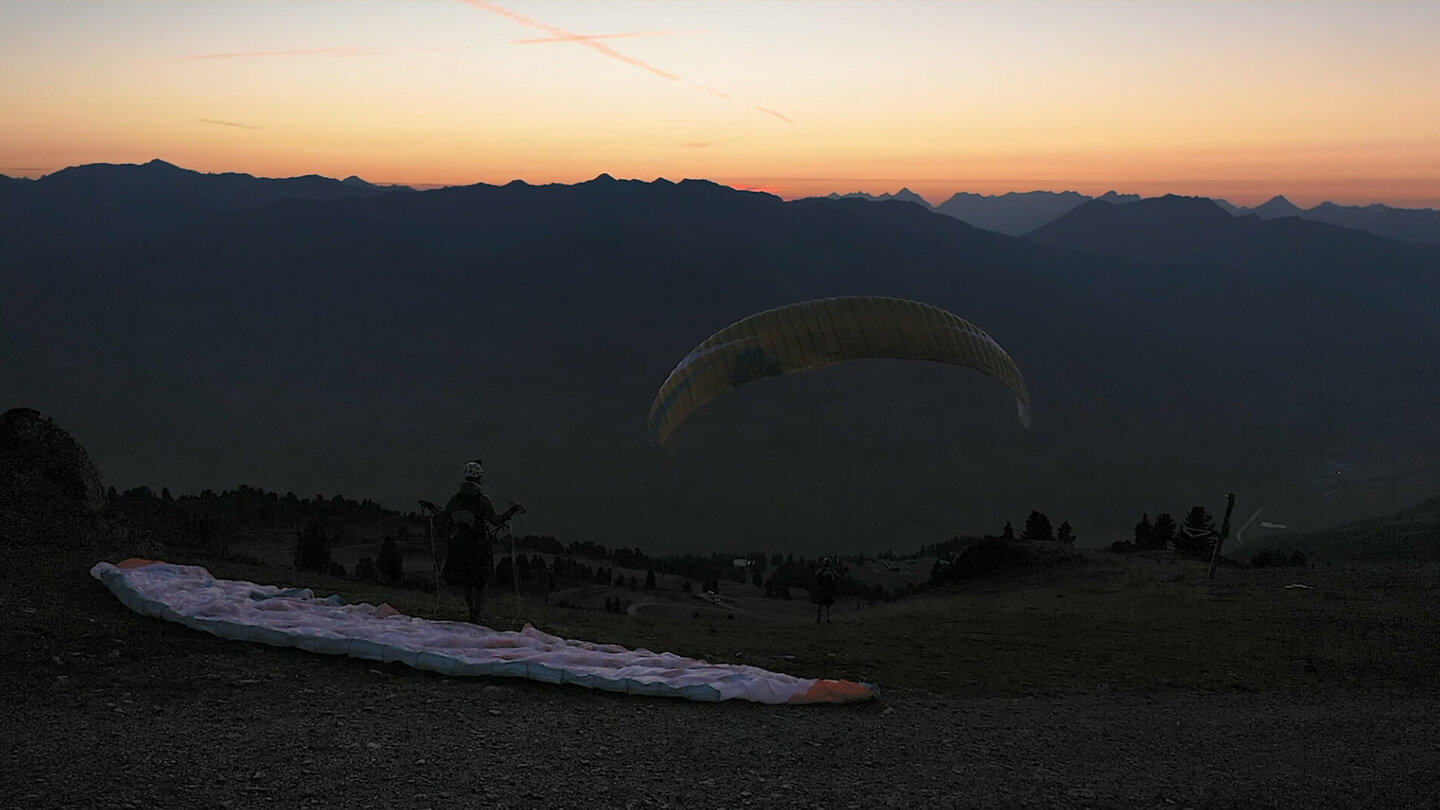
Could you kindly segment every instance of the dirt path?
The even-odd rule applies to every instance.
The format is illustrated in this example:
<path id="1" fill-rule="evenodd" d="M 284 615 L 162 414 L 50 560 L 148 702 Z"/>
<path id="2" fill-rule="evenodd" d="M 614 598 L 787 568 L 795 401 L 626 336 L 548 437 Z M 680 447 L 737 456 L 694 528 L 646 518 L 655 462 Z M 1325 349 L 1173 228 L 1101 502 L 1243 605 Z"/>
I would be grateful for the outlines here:
<path id="1" fill-rule="evenodd" d="M 632 698 L 524 683 L 454 680 L 290 652 L 242 647 L 241 651 L 218 650 L 190 675 L 184 688 L 157 690 L 132 677 L 27 698 L 11 715 L 21 734 L 0 760 L 6 797 L 25 807 L 251 806 L 274 803 L 326 806 L 671 807 L 994 807 L 1427 807 L 1440 792 L 1440 777 L 1430 766 L 1440 748 L 1433 693 L 1371 693 L 1315 696 L 1179 695 L 960 700 L 897 693 L 872 706 L 796 708 Z"/>

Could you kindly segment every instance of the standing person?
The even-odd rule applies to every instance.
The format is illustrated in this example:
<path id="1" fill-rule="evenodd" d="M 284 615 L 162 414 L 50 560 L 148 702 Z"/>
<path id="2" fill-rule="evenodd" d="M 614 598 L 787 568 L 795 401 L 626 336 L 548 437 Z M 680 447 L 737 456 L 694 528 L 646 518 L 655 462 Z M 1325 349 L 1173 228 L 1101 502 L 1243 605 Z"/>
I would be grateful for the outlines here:
<path id="1" fill-rule="evenodd" d="M 832 558 L 827 556 L 823 559 L 821 567 L 815 574 L 815 587 L 813 593 L 813 600 L 817 605 L 817 623 L 821 622 L 822 611 L 825 623 L 830 623 L 830 610 L 834 603 L 840 579 L 840 573 L 835 569 Z"/>
<path id="2" fill-rule="evenodd" d="M 504 514 L 497 514 L 490 500 L 482 490 L 484 471 L 482 462 L 477 459 L 465 464 L 463 470 L 464 479 L 455 495 L 451 497 L 440 515 L 440 523 L 447 539 L 447 554 L 442 577 L 448 584 L 462 589 L 470 622 L 478 622 L 483 596 L 483 590 L 494 565 L 491 527 L 501 527 L 516 514 L 524 513 L 524 507 L 513 503 Z"/>

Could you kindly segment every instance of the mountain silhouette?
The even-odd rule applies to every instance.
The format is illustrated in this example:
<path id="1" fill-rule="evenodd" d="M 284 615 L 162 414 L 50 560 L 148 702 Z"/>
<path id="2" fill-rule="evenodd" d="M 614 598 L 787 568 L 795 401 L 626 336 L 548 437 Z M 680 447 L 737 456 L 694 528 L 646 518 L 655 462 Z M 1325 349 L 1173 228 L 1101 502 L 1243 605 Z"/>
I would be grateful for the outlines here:
<path id="1" fill-rule="evenodd" d="M 1282 195 L 1278 195 L 1249 211 L 1249 212 L 1263 219 L 1273 219 L 1283 217 L 1299 216 L 1302 210 Z"/>
<path id="2" fill-rule="evenodd" d="M 1121 205 L 1088 203 L 1025 236 L 1030 241 L 1102 255 L 1147 262 L 1200 264 L 1247 273 L 1250 280 L 1261 283 L 1314 282 L 1355 296 L 1359 300 L 1402 316 L 1415 328 L 1434 329 L 1439 325 L 1429 308 L 1440 292 L 1440 248 L 1402 243 L 1353 229 L 1293 217 L 1265 220 L 1255 215 L 1233 217 L 1208 198 L 1169 196 Z"/>
<path id="3" fill-rule="evenodd" d="M 377 191 L 415 191 L 412 187 L 401 185 L 382 185 L 371 183 L 355 175 L 351 175 L 340 182 L 346 185 L 362 189 Z"/>
<path id="4" fill-rule="evenodd" d="M 1094 198 L 1071 191 L 1063 192 L 1035 191 L 988 195 L 960 192 L 932 209 L 978 227 L 1014 236 L 1021 236 L 1052 222 L 1082 204 L 1092 200 L 1115 204 L 1138 202 L 1142 197 L 1113 190 Z M 1440 212 L 1433 209 L 1402 209 L 1379 204 L 1366 206 L 1344 206 L 1327 201 L 1309 209 L 1300 209 L 1281 194 L 1253 209 L 1235 205 L 1224 199 L 1208 198 L 1224 211 L 1235 216 L 1255 215 L 1263 219 L 1294 217 L 1333 224 L 1401 241 L 1425 244 L 1440 244 Z M 869 201 L 905 200 L 930 208 L 929 204 L 906 189 L 896 194 L 876 196 L 860 193 L 829 195 L 828 199 L 861 199 Z"/>
<path id="5" fill-rule="evenodd" d="M 1030 192 L 1012 192 L 1001 195 L 982 195 L 964 192 L 955 194 L 935 209 L 939 212 L 954 217 L 977 227 L 1014 236 L 1021 235 L 1055 219 L 1092 198 L 1072 191 L 1063 192 L 1034 191 Z"/>
<path id="6" fill-rule="evenodd" d="M 1111 190 L 1096 198 L 1097 201 L 1106 203 L 1117 204 L 1136 202 L 1142 199 L 1138 194 L 1122 194 L 1115 190 Z"/>
<path id="7" fill-rule="evenodd" d="M 929 202 L 918 194 L 907 188 L 903 188 L 897 192 L 883 194 L 878 196 L 860 192 L 854 192 L 846 194 L 833 193 L 827 196 L 826 199 L 857 199 L 874 202 L 896 201 L 913 203 L 928 209 L 932 208 Z"/>
<path id="8" fill-rule="evenodd" d="M 390 189 L 367 184 L 359 185 L 313 175 L 281 179 L 261 178 L 239 173 L 203 174 L 156 159 L 144 164 L 93 164 L 66 168 L 33 181 L 0 185 L 0 255 L 43 252 L 62 245 L 95 244 L 196 220 L 218 213 L 264 206 L 286 198 L 334 199 L 387 193 Z"/>
<path id="9" fill-rule="evenodd" d="M 1440 211 L 1432 209 L 1407 209 L 1378 204 L 1363 206 L 1344 206 L 1327 201 L 1309 209 L 1298 209 L 1286 214 L 1309 220 L 1329 223 L 1403 241 L 1425 244 L 1440 244 Z M 1249 209 L 1238 209 L 1237 213 L 1249 213 Z M 1259 213 L 1258 207 L 1254 212 Z"/>
<path id="10" fill-rule="evenodd" d="M 1238 220 L 1207 198 L 1169 195 L 1164 197 L 1120 204 L 1097 199 L 1076 207 L 1066 214 L 1026 234 L 1031 241 L 1146 261 L 1164 261 L 1176 258 L 1176 252 L 1210 244 L 1216 235 L 1236 232 Z"/>
<path id="11" fill-rule="evenodd" d="M 39 408 L 69 427 L 109 482 L 193 491 L 248 484 L 303 493 L 342 493 L 397 506 L 446 495 L 466 459 L 484 457 L 493 498 L 527 504 L 521 530 L 658 552 L 709 549 L 908 549 L 957 534 L 985 534 L 1036 509 L 1074 526 L 1082 544 L 1104 545 L 1129 533 L 1137 515 L 1215 503 L 1228 490 L 1299 530 L 1402 507 L 1440 489 L 1436 456 L 1439 335 L 1415 321 L 1416 308 L 1435 305 L 1433 252 L 1321 223 L 1233 218 L 1208 201 L 1178 198 L 1125 204 L 1086 203 L 1025 240 L 994 233 L 914 206 L 822 199 L 790 201 L 698 180 L 641 182 L 603 176 L 578 185 L 482 185 L 323 199 L 293 197 L 64 244 L 10 260 L 0 283 L 0 405 Z M 649 445 L 644 423 L 652 395 L 684 353 L 717 329 L 764 308 L 833 295 L 885 295 L 922 300 L 974 321 L 1003 344 L 1025 373 L 1034 406 L 1034 429 L 1017 427 L 1008 391 L 982 375 L 931 363 L 863 361 L 742 386 L 695 413 L 661 451 Z M 1086 218 L 1113 238 L 1081 239 Z M 1313 256 L 1303 273 L 1290 265 L 1295 255 Z M 1246 254 L 1245 238 L 1269 247 Z"/>

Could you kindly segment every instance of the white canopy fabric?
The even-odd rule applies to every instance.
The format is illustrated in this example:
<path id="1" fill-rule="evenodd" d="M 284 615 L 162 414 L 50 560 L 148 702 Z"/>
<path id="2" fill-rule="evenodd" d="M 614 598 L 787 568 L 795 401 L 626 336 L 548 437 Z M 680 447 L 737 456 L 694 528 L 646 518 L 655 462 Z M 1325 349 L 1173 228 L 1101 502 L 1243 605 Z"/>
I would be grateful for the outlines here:
<path id="1" fill-rule="evenodd" d="M 672 654 L 559 638 L 527 625 L 519 632 L 498 631 L 468 623 L 428 620 L 404 615 L 388 605 L 347 604 L 338 596 L 319 598 L 309 589 L 286 589 L 242 581 L 215 579 L 205 568 L 134 559 L 117 564 L 97 563 L 90 572 L 134 612 L 180 623 L 227 639 L 249 641 L 384 662 L 398 661 L 415 668 L 455 676 L 517 677 L 632 694 L 714 701 L 740 699 L 769 704 L 836 703 L 874 700 L 873 687 L 850 681 L 803 679 L 750 666 L 715 664 Z"/>

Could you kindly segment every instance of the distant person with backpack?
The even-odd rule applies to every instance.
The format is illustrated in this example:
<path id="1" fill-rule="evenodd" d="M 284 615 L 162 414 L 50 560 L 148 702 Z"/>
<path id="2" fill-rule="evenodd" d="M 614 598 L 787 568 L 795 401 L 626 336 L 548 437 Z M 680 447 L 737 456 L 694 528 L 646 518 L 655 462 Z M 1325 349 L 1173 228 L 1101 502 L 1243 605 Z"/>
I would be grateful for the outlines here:
<path id="1" fill-rule="evenodd" d="M 479 459 L 465 463 L 463 470 L 464 479 L 455 495 L 451 497 L 440 515 L 440 523 L 447 542 L 447 553 L 442 576 L 445 582 L 462 590 L 471 622 L 478 622 L 484 589 L 494 565 L 491 527 L 501 527 L 514 516 L 525 512 L 523 507 L 514 503 L 502 514 L 497 514 L 490 500 L 482 490 L 485 469 Z"/>
<path id="2" fill-rule="evenodd" d="M 817 603 L 817 623 L 821 622 L 822 612 L 826 624 L 830 623 L 830 610 L 834 603 L 840 580 L 840 572 L 835 568 L 832 557 L 824 557 L 820 568 L 815 575 L 815 586 L 812 592 L 812 599 Z"/>

